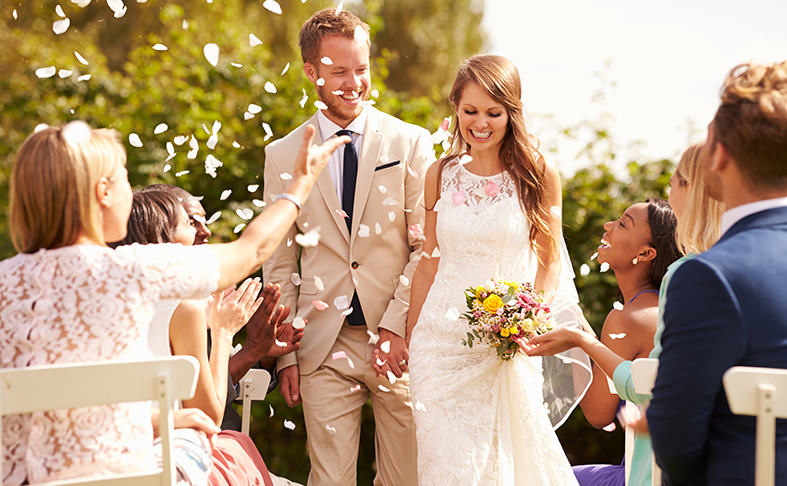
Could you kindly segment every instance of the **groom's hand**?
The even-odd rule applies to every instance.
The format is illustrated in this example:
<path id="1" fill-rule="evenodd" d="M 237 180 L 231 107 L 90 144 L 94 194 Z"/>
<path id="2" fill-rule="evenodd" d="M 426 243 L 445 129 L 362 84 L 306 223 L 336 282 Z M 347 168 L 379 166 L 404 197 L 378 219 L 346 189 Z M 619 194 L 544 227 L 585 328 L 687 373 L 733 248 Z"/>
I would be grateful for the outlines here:
<path id="1" fill-rule="evenodd" d="M 377 376 L 383 375 L 387 376 L 389 371 L 393 373 L 397 378 L 401 378 L 408 369 L 409 353 L 405 339 L 386 329 L 379 328 L 379 339 L 373 353 L 371 365 L 375 371 Z"/>
<path id="2" fill-rule="evenodd" d="M 293 407 L 302 402 L 299 393 L 299 369 L 298 365 L 293 365 L 278 371 L 279 384 L 280 392 L 288 405 L 288 406 Z"/>

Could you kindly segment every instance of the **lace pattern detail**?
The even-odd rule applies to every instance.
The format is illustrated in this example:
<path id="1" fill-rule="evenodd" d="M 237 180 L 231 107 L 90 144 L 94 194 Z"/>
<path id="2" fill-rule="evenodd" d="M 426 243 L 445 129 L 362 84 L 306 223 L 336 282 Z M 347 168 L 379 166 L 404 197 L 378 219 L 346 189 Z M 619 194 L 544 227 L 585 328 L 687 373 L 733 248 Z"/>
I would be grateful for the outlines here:
<path id="1" fill-rule="evenodd" d="M 410 349 L 410 372 L 418 445 L 419 484 L 423 486 L 454 485 L 516 486 L 527 485 L 575 485 L 576 481 L 547 415 L 542 394 L 542 360 L 521 355 L 504 363 L 486 346 L 465 347 L 461 343 L 468 328 L 464 321 L 455 317 L 465 309 L 464 289 L 494 277 L 520 281 L 533 281 L 538 265 L 529 241 L 529 222 L 521 210 L 514 182 L 506 172 L 490 177 L 477 176 L 468 171 L 455 160 L 445 165 L 442 175 L 441 195 L 434 209 L 438 212 L 436 228 L 440 252 L 438 269 L 413 334 Z"/>
<path id="2" fill-rule="evenodd" d="M 162 299 L 204 298 L 216 289 L 219 276 L 216 255 L 209 247 L 189 247 L 170 245 L 131 245 L 114 250 L 96 245 L 79 245 L 15 256 L 0 263 L 0 365 L 5 368 L 45 364 L 144 359 L 151 356 L 147 346 L 147 333 L 155 303 Z M 137 471 L 154 467 L 150 403 L 128 403 L 109 406 L 91 407 L 3 417 L 4 473 L 3 484 L 13 485 L 84 476 L 97 473 Z"/>

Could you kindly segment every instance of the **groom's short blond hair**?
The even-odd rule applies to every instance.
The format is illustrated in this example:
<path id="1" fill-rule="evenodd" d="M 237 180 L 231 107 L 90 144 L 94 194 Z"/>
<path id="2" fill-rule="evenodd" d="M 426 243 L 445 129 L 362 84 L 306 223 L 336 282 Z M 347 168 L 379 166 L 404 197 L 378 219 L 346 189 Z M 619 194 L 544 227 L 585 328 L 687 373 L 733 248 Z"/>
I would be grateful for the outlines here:
<path id="1" fill-rule="evenodd" d="M 369 31 L 369 25 L 360 20 L 357 16 L 345 10 L 341 10 L 337 15 L 337 8 L 326 8 L 317 12 L 303 24 L 299 34 L 299 45 L 303 62 L 315 65 L 320 55 L 321 42 L 324 37 L 332 35 L 337 35 L 354 40 L 356 34 L 356 29 L 359 25 L 366 34 L 366 42 L 370 47 Z"/>
<path id="2" fill-rule="evenodd" d="M 750 63 L 738 65 L 729 72 L 721 91 L 721 104 L 715 116 L 713 124 L 718 137 L 716 141 L 722 143 L 728 150 L 743 174 L 754 187 L 765 189 L 787 189 L 787 61 L 765 65 Z"/>

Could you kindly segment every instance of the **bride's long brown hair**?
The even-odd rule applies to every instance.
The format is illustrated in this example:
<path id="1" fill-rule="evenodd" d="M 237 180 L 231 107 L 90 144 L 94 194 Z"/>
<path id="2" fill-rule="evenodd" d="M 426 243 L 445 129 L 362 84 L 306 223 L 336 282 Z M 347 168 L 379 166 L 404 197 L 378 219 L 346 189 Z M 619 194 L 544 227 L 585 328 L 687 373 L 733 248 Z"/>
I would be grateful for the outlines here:
<path id="1" fill-rule="evenodd" d="M 449 101 L 456 112 L 465 88 L 469 83 L 475 83 L 507 111 L 509 122 L 499 150 L 499 157 L 505 169 L 516 183 L 521 207 L 530 224 L 530 241 L 536 251 L 541 265 L 548 265 L 557 255 L 557 245 L 555 236 L 551 233 L 547 222 L 551 211 L 547 206 L 545 190 L 543 183 L 544 170 L 538 163 L 539 151 L 526 129 L 521 98 L 521 86 L 519 74 L 515 65 L 504 57 L 493 55 L 476 55 L 464 61 L 460 66 L 450 93 Z M 452 132 L 451 146 L 440 162 L 439 169 L 440 175 L 448 162 L 461 154 L 469 151 L 470 146 L 461 134 L 457 116 Z M 537 240 L 543 236 L 544 245 L 540 245 Z"/>

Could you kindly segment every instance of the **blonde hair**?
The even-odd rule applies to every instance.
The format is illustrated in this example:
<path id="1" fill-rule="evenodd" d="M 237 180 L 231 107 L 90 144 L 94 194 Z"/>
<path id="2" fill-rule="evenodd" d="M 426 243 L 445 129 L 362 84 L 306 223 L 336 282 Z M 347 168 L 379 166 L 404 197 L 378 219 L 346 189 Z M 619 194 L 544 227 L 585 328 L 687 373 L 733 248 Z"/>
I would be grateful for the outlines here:
<path id="1" fill-rule="evenodd" d="M 688 183 L 686 199 L 682 217 L 678 219 L 676 234 L 676 241 L 679 249 L 685 254 L 692 252 L 700 253 L 708 250 L 720 238 L 720 225 L 724 207 L 722 203 L 708 196 L 705 191 L 705 180 L 700 161 L 700 155 L 705 144 L 704 142 L 698 142 L 689 146 L 683 153 L 676 170 L 679 179 L 684 180 Z"/>
<path id="2" fill-rule="evenodd" d="M 511 61 L 501 56 L 491 55 L 476 55 L 461 63 L 448 99 L 457 111 L 465 86 L 474 82 L 494 100 L 506 109 L 508 116 L 508 127 L 500 146 L 499 157 L 505 169 L 515 182 L 521 206 L 530 224 L 529 238 L 534 250 L 542 250 L 546 256 L 544 261 L 540 252 L 538 261 L 543 265 L 547 265 L 557 257 L 557 242 L 555 236 L 550 232 L 548 222 L 551 217 L 550 210 L 546 201 L 546 192 L 543 182 L 543 170 L 538 163 L 539 152 L 526 128 L 523 105 L 521 99 L 521 83 L 517 68 Z M 452 144 L 440 166 L 440 172 L 449 160 L 469 150 L 470 146 L 461 135 L 458 118 L 452 133 Z M 538 242 L 538 237 L 545 236 L 545 244 L 543 248 Z"/>
<path id="3" fill-rule="evenodd" d="M 32 253 L 42 249 L 54 249 L 74 244 L 81 233 L 97 243 L 104 244 L 100 236 L 100 211 L 95 189 L 100 178 L 113 176 L 119 165 L 125 165 L 126 155 L 118 133 L 114 130 L 103 129 L 93 130 L 84 122 L 72 122 L 62 127 L 47 127 L 36 131 L 27 137 L 17 155 L 11 174 L 10 201 L 10 220 L 12 241 L 18 252 Z"/>

